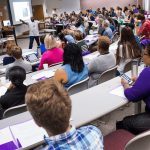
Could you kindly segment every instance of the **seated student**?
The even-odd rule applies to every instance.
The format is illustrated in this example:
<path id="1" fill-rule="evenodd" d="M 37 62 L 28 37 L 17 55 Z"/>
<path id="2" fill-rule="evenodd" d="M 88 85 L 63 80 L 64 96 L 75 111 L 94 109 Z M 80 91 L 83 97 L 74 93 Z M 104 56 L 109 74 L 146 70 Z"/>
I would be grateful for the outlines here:
<path id="1" fill-rule="evenodd" d="M 123 73 L 124 71 L 125 65 L 133 59 L 140 58 L 141 54 L 141 49 L 138 44 L 132 30 L 128 27 L 124 27 L 121 31 L 120 40 L 118 43 L 118 46 L 116 54 L 118 67 L 117 70 L 118 70 L 117 75 L 119 75 Z"/>
<path id="2" fill-rule="evenodd" d="M 81 31 L 82 34 L 85 35 L 85 28 L 83 24 L 81 19 L 78 19 L 76 25 L 75 23 L 75 28 L 76 26 L 77 30 Z"/>
<path id="3" fill-rule="evenodd" d="M 42 81 L 32 85 L 29 88 L 26 95 L 26 101 L 27 107 L 31 114 L 37 125 L 44 128 L 48 134 L 48 137 L 43 138 L 48 145 L 45 149 L 54 150 L 102 150 L 104 149 L 103 142 L 103 138 L 102 134 L 99 129 L 91 125 L 81 127 L 77 129 L 73 126 L 70 124 L 71 110 L 72 109 L 71 100 L 68 94 L 61 84 L 60 84 L 53 79 L 49 79 L 49 80 Z"/>
<path id="4" fill-rule="evenodd" d="M 96 85 L 98 79 L 100 75 L 101 74 L 105 71 L 115 66 L 116 64 L 116 59 L 114 54 L 110 53 L 109 52 L 109 46 L 111 43 L 110 39 L 109 38 L 105 36 L 101 36 L 98 41 L 98 50 L 100 54 L 99 56 L 98 56 L 94 59 L 88 64 L 89 76 L 90 74 L 89 86 L 91 87 L 95 85 Z"/>
<path id="5" fill-rule="evenodd" d="M 73 43 L 69 43 L 64 49 L 64 54 L 63 58 L 64 62 L 63 61 L 63 66 L 55 72 L 55 79 L 61 83 L 64 84 L 65 88 L 67 88 L 72 85 L 78 82 L 87 78 L 88 76 L 88 70 L 86 64 L 85 66 L 83 60 L 82 56 L 82 52 L 81 48 L 77 45 Z"/>
<path id="6" fill-rule="evenodd" d="M 59 48 L 57 48 L 58 45 L 56 40 L 53 36 L 49 35 L 46 35 L 44 42 L 45 42 L 45 46 L 47 50 L 42 56 L 39 67 L 39 70 L 43 69 L 43 64 L 47 64 L 50 65 L 64 61 L 63 60 L 63 50 Z"/>
<path id="7" fill-rule="evenodd" d="M 44 41 L 45 37 L 45 36 L 46 35 L 40 37 L 40 44 L 41 54 L 43 54 L 46 50 Z"/>
<path id="8" fill-rule="evenodd" d="M 11 50 L 14 45 L 15 47 L 15 44 L 10 44 L 12 43 L 6 45 L 6 54 L 9 55 L 3 58 L 3 65 L 7 65 L 12 63 L 16 60 L 12 57 L 12 51 Z"/>
<path id="9" fill-rule="evenodd" d="M 90 53 L 88 50 L 88 46 L 85 42 L 84 38 L 83 37 L 83 33 L 82 35 L 81 31 L 77 30 L 75 32 L 74 30 L 74 35 L 76 40 L 76 44 L 82 49 L 82 55 L 85 55 Z"/>
<path id="10" fill-rule="evenodd" d="M 146 67 L 140 74 L 138 78 L 133 78 L 134 83 L 133 86 L 130 86 L 126 80 L 122 79 L 121 82 L 121 83 L 124 88 L 124 93 L 128 100 L 135 103 L 139 101 L 143 100 L 146 105 L 144 114 L 142 113 L 130 116 L 124 118 L 123 121 L 119 121 L 116 125 L 117 129 L 125 129 L 133 133 L 134 134 L 138 134 L 142 132 L 150 129 L 150 81 L 149 83 L 150 75 L 150 67 Z M 150 45 L 146 47 L 146 48 L 143 52 L 143 61 L 146 66 L 150 66 Z"/>
<path id="11" fill-rule="evenodd" d="M 110 24 L 108 20 L 104 20 L 102 24 L 102 26 L 104 29 L 104 31 L 102 35 L 105 36 L 106 36 L 110 39 L 112 39 L 113 34 L 111 28 L 110 29 Z"/>
<path id="12" fill-rule="evenodd" d="M 149 33 L 150 29 L 150 20 L 146 20 L 144 15 L 142 14 L 138 14 L 135 18 L 135 28 L 136 34 L 142 38 L 143 39 L 150 39 L 150 31 Z"/>
<path id="13" fill-rule="evenodd" d="M 8 66 L 6 69 L 6 78 L 9 72 L 9 68 L 13 67 L 14 66 L 19 66 L 25 69 L 26 73 L 31 72 L 32 71 L 32 67 L 30 63 L 22 58 L 22 49 L 20 47 L 16 46 L 12 47 L 12 55 L 15 59 L 15 62 L 9 65 Z"/>
<path id="14" fill-rule="evenodd" d="M 24 69 L 18 66 L 13 66 L 15 67 L 10 68 L 8 76 L 8 80 L 9 79 L 11 83 L 5 94 L 6 95 L 1 96 L 0 99 L 0 108 L 1 112 L 0 116 L 2 117 L 2 112 L 7 109 L 14 106 L 20 105 L 25 103 L 25 96 L 27 89 L 27 88 L 23 83 L 26 78 L 26 73 Z"/>

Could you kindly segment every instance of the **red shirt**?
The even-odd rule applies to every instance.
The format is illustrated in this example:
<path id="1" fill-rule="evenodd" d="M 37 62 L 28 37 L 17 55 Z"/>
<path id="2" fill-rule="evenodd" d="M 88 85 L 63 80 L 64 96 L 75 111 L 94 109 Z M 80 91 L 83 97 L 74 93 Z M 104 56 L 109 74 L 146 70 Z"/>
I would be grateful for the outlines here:
<path id="1" fill-rule="evenodd" d="M 150 39 L 150 20 L 148 20 L 144 21 L 144 22 L 140 28 L 139 31 L 139 35 L 144 36 L 146 36 L 143 38 Z"/>

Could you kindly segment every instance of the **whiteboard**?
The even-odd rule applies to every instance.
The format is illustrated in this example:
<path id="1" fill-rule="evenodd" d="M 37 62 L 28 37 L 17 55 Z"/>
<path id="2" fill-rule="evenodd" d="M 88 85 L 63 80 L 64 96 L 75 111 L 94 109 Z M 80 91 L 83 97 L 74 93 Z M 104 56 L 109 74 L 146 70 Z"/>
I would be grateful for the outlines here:
<path id="1" fill-rule="evenodd" d="M 31 0 L 20 0 L 22 1 L 18 0 L 9 0 L 10 4 L 10 8 L 12 17 L 13 25 L 20 24 L 20 22 L 21 24 L 20 19 L 25 20 L 25 21 L 30 19 L 31 16 L 32 18 L 32 13 Z"/>

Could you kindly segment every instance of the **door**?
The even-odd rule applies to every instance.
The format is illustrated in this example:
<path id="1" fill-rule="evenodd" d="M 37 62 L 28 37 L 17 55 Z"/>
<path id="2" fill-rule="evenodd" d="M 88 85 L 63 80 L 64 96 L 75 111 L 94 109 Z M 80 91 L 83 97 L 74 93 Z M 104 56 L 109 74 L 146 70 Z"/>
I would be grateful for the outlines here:
<path id="1" fill-rule="evenodd" d="M 44 5 L 34 5 L 33 7 L 32 5 L 33 15 L 34 19 L 35 17 L 35 20 L 44 20 L 43 6 Z"/>

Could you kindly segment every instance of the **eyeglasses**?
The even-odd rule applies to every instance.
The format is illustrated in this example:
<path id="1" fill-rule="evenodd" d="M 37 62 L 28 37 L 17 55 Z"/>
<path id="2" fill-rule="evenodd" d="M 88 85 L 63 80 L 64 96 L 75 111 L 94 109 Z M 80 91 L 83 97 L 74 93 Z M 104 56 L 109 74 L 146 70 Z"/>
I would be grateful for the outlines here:
<path id="1" fill-rule="evenodd" d="M 149 54 L 143 51 L 142 54 L 142 56 L 146 55 L 150 55 Z"/>

